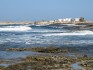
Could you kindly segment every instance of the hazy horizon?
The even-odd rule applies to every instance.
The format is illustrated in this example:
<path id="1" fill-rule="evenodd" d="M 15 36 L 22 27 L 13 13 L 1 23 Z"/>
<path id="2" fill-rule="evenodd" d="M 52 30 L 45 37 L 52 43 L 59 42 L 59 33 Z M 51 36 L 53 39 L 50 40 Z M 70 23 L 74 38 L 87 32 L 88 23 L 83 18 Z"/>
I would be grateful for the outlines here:
<path id="1" fill-rule="evenodd" d="M 47 1 L 43 0 L 0 0 L 0 21 L 31 21 L 46 20 L 53 20 L 63 18 L 72 18 L 83 17 L 88 20 L 93 20 L 93 8 L 92 6 L 93 0 L 68 0 L 70 1 L 66 0 L 45 0 Z"/>

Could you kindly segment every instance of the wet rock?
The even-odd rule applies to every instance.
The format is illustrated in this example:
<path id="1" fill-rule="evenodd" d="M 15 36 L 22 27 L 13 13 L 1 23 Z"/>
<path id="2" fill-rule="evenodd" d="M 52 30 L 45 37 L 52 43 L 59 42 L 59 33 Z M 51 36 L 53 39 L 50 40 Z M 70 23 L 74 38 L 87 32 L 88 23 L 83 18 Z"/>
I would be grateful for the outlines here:
<path id="1" fill-rule="evenodd" d="M 68 50 L 56 47 L 37 47 L 33 48 L 10 48 L 5 50 L 10 51 L 31 51 L 44 53 L 63 53 L 68 52 Z"/>

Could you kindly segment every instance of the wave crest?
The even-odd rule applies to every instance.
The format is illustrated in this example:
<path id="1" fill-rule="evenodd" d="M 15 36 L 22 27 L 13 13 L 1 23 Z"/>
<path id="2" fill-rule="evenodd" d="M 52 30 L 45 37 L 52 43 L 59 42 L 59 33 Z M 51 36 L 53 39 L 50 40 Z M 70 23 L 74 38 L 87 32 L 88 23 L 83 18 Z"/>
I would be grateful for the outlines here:
<path id="1" fill-rule="evenodd" d="M 31 27 L 25 26 L 6 26 L 4 27 L 0 27 L 0 31 L 27 31 L 33 29 Z"/>
<path id="2" fill-rule="evenodd" d="M 80 31 L 78 31 L 67 33 L 53 33 L 42 35 L 45 36 L 72 36 L 75 35 L 73 36 L 78 35 L 76 36 L 81 35 L 93 35 L 93 31 L 86 30 L 82 31 L 84 30 Z"/>

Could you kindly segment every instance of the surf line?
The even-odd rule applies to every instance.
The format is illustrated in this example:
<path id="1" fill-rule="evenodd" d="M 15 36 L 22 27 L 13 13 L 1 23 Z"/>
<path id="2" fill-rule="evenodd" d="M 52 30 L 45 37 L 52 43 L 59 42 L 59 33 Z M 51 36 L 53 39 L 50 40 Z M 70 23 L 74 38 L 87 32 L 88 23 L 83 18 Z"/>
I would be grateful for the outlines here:
<path id="1" fill-rule="evenodd" d="M 31 27 L 25 26 L 5 26 L 7 27 L 2 27 L 1 26 L 0 31 L 27 31 L 33 29 Z"/>

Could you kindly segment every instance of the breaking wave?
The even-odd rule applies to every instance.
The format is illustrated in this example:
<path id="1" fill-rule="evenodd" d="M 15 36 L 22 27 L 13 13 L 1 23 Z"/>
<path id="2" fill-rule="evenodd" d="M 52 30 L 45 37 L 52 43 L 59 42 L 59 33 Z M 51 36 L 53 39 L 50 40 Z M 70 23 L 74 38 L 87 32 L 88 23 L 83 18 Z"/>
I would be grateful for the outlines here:
<path id="1" fill-rule="evenodd" d="M 31 27 L 25 26 L 3 26 L 5 27 L 0 27 L 0 31 L 27 31 L 33 29 Z"/>
<path id="2" fill-rule="evenodd" d="M 55 33 L 45 34 L 42 36 L 72 36 L 75 35 L 73 36 L 80 35 L 93 35 L 93 31 L 86 30 L 82 31 L 84 30 L 80 31 L 76 31 L 67 33 Z"/>

